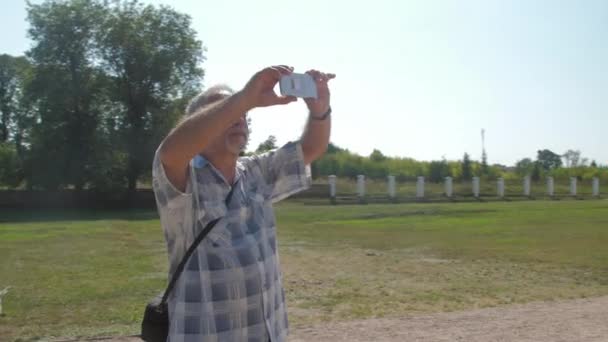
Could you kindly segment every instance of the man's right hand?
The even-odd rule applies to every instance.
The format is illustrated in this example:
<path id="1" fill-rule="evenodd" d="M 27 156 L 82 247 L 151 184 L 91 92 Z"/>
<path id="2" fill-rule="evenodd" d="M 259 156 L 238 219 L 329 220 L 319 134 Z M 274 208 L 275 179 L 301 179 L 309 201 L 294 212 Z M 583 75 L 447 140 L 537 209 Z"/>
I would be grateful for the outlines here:
<path id="1" fill-rule="evenodd" d="M 279 96 L 274 90 L 282 75 L 288 75 L 293 72 L 293 68 L 287 66 L 281 65 L 266 68 L 256 73 L 248 82 L 241 92 L 248 104 L 250 108 L 261 107 L 266 107 L 276 105 L 282 105 L 297 101 L 297 98 L 292 96 Z"/>

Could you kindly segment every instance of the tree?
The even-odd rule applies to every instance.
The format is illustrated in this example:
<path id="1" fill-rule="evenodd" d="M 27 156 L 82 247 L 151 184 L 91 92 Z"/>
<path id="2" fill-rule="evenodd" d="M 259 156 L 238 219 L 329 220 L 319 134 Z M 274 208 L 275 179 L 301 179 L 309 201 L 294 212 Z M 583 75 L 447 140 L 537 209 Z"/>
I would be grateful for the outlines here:
<path id="1" fill-rule="evenodd" d="M 261 143 L 260 143 L 255 152 L 257 153 L 261 153 L 272 150 L 277 148 L 276 143 L 276 138 L 274 135 L 270 135 L 266 140 Z"/>
<path id="2" fill-rule="evenodd" d="M 599 167 L 598 166 L 595 160 L 593 160 L 590 165 L 590 167 L 595 168 Z"/>
<path id="3" fill-rule="evenodd" d="M 341 148 L 334 144 L 330 142 L 328 145 L 327 149 L 326 154 L 333 154 L 341 152 L 345 152 L 346 150 Z"/>
<path id="4" fill-rule="evenodd" d="M 386 160 L 386 158 L 382 153 L 382 152 L 376 149 L 374 149 L 370 155 L 370 160 L 371 160 L 375 162 L 381 162 L 385 160 Z"/>
<path id="5" fill-rule="evenodd" d="M 438 183 L 443 181 L 445 177 L 449 176 L 450 171 L 446 159 L 441 161 L 432 161 L 429 165 L 429 180 L 432 182 Z"/>
<path id="6" fill-rule="evenodd" d="M 17 186 L 21 183 L 23 177 L 22 166 L 21 162 L 17 156 L 17 152 L 15 148 L 12 144 L 6 143 L 0 143 L 0 186 L 6 186 L 13 188 Z"/>
<path id="7" fill-rule="evenodd" d="M 20 160 L 24 159 L 24 140 L 29 136 L 29 129 L 32 125 L 32 116 L 25 101 L 24 92 L 25 85 L 30 72 L 31 65 L 24 56 L 15 57 L 5 54 L 0 56 L 0 143 L 12 140 Z"/>
<path id="8" fill-rule="evenodd" d="M 0 57 L 0 143 L 8 141 L 10 128 L 14 125 L 17 110 L 19 109 L 19 100 L 23 82 L 22 78 L 21 71 L 28 62 L 24 57 L 14 57 L 3 53 Z"/>
<path id="9" fill-rule="evenodd" d="M 529 158 L 525 158 L 523 159 L 522 159 L 516 163 L 516 173 L 521 176 L 525 176 L 530 174 L 533 170 L 534 166 L 534 162 Z"/>
<path id="10" fill-rule="evenodd" d="M 543 170 L 548 171 L 558 168 L 562 166 L 562 161 L 560 155 L 557 154 L 547 149 L 542 150 L 537 150 L 537 160 L 540 164 Z"/>
<path id="11" fill-rule="evenodd" d="M 487 175 L 489 172 L 489 168 L 487 162 L 487 155 L 484 148 L 484 150 L 482 153 L 481 172 L 482 175 Z"/>
<path id="12" fill-rule="evenodd" d="M 32 62 L 33 77 L 26 90 L 28 100 L 38 113 L 37 124 L 32 127 L 32 147 L 31 156 L 37 165 L 43 164 L 44 168 L 31 167 L 30 181 L 47 188 L 55 188 L 72 184 L 78 189 L 83 188 L 91 168 L 91 164 L 102 100 L 105 95 L 100 82 L 103 77 L 94 63 L 94 58 L 96 46 L 94 37 L 100 28 L 105 13 L 103 5 L 93 0 L 74 0 L 70 1 L 47 1 L 37 5 L 28 2 L 28 20 L 30 24 L 29 35 L 35 45 L 26 53 Z"/>
<path id="13" fill-rule="evenodd" d="M 536 181 L 540 181 L 541 177 L 541 164 L 537 161 L 533 163 L 532 175 L 531 176 L 532 180 L 538 182 Z"/>
<path id="14" fill-rule="evenodd" d="M 472 178 L 472 167 L 470 158 L 468 153 L 465 152 L 463 159 L 461 169 L 462 167 L 462 179 L 465 180 L 471 180 Z"/>
<path id="15" fill-rule="evenodd" d="M 562 156 L 566 161 L 566 166 L 569 167 L 577 167 L 581 156 L 581 152 L 578 150 L 567 150 Z"/>
<path id="16" fill-rule="evenodd" d="M 167 109 L 174 100 L 199 89 L 204 73 L 199 64 L 204 60 L 202 43 L 196 39 L 196 34 L 191 25 L 191 18 L 165 6 L 144 5 L 136 1 L 116 1 L 111 7 L 99 37 L 103 69 L 112 78 L 114 99 L 121 103 L 123 108 L 117 121 L 122 140 L 128 156 L 127 167 L 128 190 L 132 192 L 136 189 L 137 179 L 151 166 L 153 153 L 163 137 L 174 123 L 167 118 Z"/>

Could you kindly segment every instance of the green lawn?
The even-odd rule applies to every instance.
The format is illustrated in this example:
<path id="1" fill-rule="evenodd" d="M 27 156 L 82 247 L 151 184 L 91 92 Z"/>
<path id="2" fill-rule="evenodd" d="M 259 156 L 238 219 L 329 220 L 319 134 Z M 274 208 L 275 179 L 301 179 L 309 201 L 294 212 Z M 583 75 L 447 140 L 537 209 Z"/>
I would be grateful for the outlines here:
<path id="1" fill-rule="evenodd" d="M 386 316 L 465 309 L 528 301 L 608 295 L 608 200 L 586 200 L 582 201 L 528 201 L 504 203 L 420 204 L 346 206 L 315 206 L 288 202 L 277 207 L 282 266 L 292 325 L 299 326 L 321 321 Z M 0 290 L 6 286 L 13 286 L 4 301 L 4 316 L 0 317 L 0 341 L 75 336 L 123 335 L 137 334 L 145 302 L 164 287 L 167 260 L 163 239 L 156 213 L 152 211 L 108 212 L 18 212 L 0 211 Z"/>

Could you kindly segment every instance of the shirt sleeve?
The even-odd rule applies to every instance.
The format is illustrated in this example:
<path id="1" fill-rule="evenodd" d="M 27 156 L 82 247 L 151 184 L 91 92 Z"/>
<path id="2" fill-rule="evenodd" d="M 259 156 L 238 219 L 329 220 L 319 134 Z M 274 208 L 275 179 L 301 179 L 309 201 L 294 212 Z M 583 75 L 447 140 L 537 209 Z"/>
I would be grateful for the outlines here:
<path id="1" fill-rule="evenodd" d="M 181 191 L 174 186 L 167 177 L 162 163 L 159 156 L 159 151 L 157 150 L 154 157 L 152 172 L 153 188 L 158 206 L 163 208 L 176 209 L 184 207 L 187 204 L 191 203 L 192 197 L 190 186 L 190 181 L 187 182 L 187 188 L 185 192 Z"/>
<path id="2" fill-rule="evenodd" d="M 182 192 L 173 185 L 167 177 L 157 149 L 154 158 L 152 172 L 152 182 L 158 211 L 169 253 L 170 269 L 170 274 L 172 274 L 175 267 L 178 263 L 186 245 L 187 240 L 191 237 L 193 212 L 191 182 L 192 177 L 189 173 L 186 191 Z"/>
<path id="3" fill-rule="evenodd" d="M 270 198 L 272 202 L 277 202 L 286 198 L 296 193 L 309 188 L 311 183 L 311 175 L 309 165 L 305 165 L 301 144 L 300 142 L 291 142 L 278 149 L 248 158 L 247 163 L 252 167 L 257 168 L 269 187 Z"/>

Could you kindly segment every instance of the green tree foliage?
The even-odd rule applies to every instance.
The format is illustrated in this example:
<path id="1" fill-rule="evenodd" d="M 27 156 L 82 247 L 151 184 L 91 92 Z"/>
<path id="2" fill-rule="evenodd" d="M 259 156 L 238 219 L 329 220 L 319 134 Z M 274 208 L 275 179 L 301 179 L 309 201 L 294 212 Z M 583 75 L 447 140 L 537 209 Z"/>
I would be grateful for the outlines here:
<path id="1" fill-rule="evenodd" d="M 463 157 L 461 168 L 462 170 L 461 175 L 462 173 L 462 179 L 468 181 L 472 179 L 473 174 L 470 157 L 468 153 L 465 153 Z"/>
<path id="2" fill-rule="evenodd" d="M 532 181 L 536 181 L 534 182 L 540 181 L 541 177 L 541 163 L 537 161 L 533 163 L 532 173 L 531 177 Z"/>
<path id="3" fill-rule="evenodd" d="M 485 149 L 482 154 L 482 158 L 480 172 L 481 175 L 488 175 L 489 173 L 489 167 L 487 161 L 487 155 L 485 151 Z"/>
<path id="4" fill-rule="evenodd" d="M 358 175 L 362 174 L 371 179 L 383 179 L 390 174 L 395 176 L 399 181 L 414 180 L 419 175 L 426 174 L 429 162 L 419 162 L 409 158 L 390 158 L 382 155 L 380 151 L 372 152 L 369 157 L 365 157 L 352 153 L 348 150 L 339 147 L 331 143 L 328 147 L 327 153 L 313 164 L 313 175 L 325 176 L 330 175 L 335 175 L 342 177 L 354 178 Z"/>
<path id="5" fill-rule="evenodd" d="M 520 160 L 516 163 L 516 173 L 520 176 L 524 177 L 522 176 L 530 175 L 533 170 L 534 166 L 534 162 L 529 158 L 525 158 Z"/>
<path id="6" fill-rule="evenodd" d="M 259 144 L 255 152 L 256 153 L 261 153 L 272 150 L 277 148 L 276 142 L 276 138 L 274 135 L 270 135 L 266 140 Z"/>
<path id="7" fill-rule="evenodd" d="M 550 171 L 550 170 L 558 168 L 562 166 L 561 156 L 547 149 L 542 150 L 537 150 L 537 160 L 545 171 Z"/>
<path id="8" fill-rule="evenodd" d="M 329 154 L 333 154 L 341 152 L 345 152 L 346 150 L 341 148 L 330 142 L 328 145 L 326 153 Z"/>
<path id="9" fill-rule="evenodd" d="M 29 137 L 33 121 L 33 116 L 32 112 L 25 102 L 24 88 L 29 76 L 31 75 L 31 66 L 28 60 L 24 56 L 15 57 L 5 54 L 0 56 L 0 142 L 13 142 L 21 163 L 25 157 L 25 146 Z"/>
<path id="10" fill-rule="evenodd" d="M 190 18 L 165 6 L 145 6 L 137 1 L 69 0 L 49 0 L 36 4 L 28 3 L 29 35 L 33 42 L 32 48 L 27 52 L 27 59 L 0 55 L 0 141 L 10 141 L 15 145 L 29 187 L 52 189 L 68 187 L 106 189 L 127 188 L 133 192 L 140 177 L 149 173 L 155 148 L 181 115 L 188 100 L 199 90 L 203 75 L 200 65 L 204 59 L 204 49 L 191 26 Z"/>
<path id="11" fill-rule="evenodd" d="M 355 178 L 358 174 L 362 174 L 371 179 L 385 179 L 389 175 L 394 175 L 399 182 L 415 181 L 418 176 L 425 176 L 430 182 L 443 182 L 445 177 L 450 176 L 457 180 L 466 179 L 463 173 L 463 169 L 471 177 L 475 172 L 481 172 L 481 163 L 471 161 L 466 154 L 465 159 L 467 167 L 463 167 L 463 162 L 443 160 L 437 161 L 419 161 L 409 158 L 393 158 L 382 155 L 379 151 L 372 152 L 368 157 L 358 155 L 330 143 L 326 154 L 312 164 L 313 177 L 324 177 L 330 175 L 335 175 L 339 177 Z M 488 177 L 495 177 L 504 176 L 505 171 L 498 165 L 488 166 Z"/>
<path id="12" fill-rule="evenodd" d="M 136 1 L 119 1 L 111 7 L 103 23 L 104 28 L 98 36 L 104 72 L 112 79 L 112 97 L 123 106 L 116 121 L 118 126 L 122 143 L 127 153 L 127 178 L 129 191 L 135 190 L 138 178 L 149 169 L 155 149 L 174 121 L 167 114 L 173 101 L 193 92 L 200 87 L 203 71 L 199 66 L 204 59 L 202 43 L 196 39 L 196 33 L 191 27 L 191 18 L 165 6 L 156 7 L 141 4 Z"/>
<path id="13" fill-rule="evenodd" d="M 32 168 L 30 182 L 47 188 L 55 188 L 71 184 L 82 190 L 90 172 L 93 148 L 95 145 L 96 131 L 104 95 L 101 80 L 103 78 L 95 64 L 96 48 L 95 35 L 100 30 L 104 11 L 103 6 L 95 1 L 74 0 L 72 1 L 49 1 L 39 4 L 28 3 L 28 20 L 30 24 L 29 35 L 34 44 L 27 54 L 32 62 L 34 77 L 28 85 L 27 95 L 37 110 L 38 120 L 32 131 L 32 159 L 45 167 Z"/>
<path id="14" fill-rule="evenodd" d="M 434 161 L 430 162 L 429 167 L 429 180 L 436 183 L 443 182 L 446 176 L 450 176 L 450 169 L 448 165 L 447 161 L 444 160 L 440 161 Z"/>
<path id="15" fill-rule="evenodd" d="M 386 158 L 379 149 L 374 149 L 370 155 L 370 160 L 376 162 L 381 162 L 385 160 L 386 160 Z"/>
<path id="16" fill-rule="evenodd" d="M 18 186 L 22 182 L 23 174 L 22 164 L 17 154 L 15 146 L 9 143 L 0 143 L 0 186 L 4 186 L 13 188 Z"/>
<path id="17" fill-rule="evenodd" d="M 28 64 L 27 60 L 23 57 L 14 57 L 3 53 L 0 57 L 0 142 L 7 142 L 11 133 L 15 133 L 14 131 L 18 118 L 22 93 L 24 77 L 24 72 Z"/>

